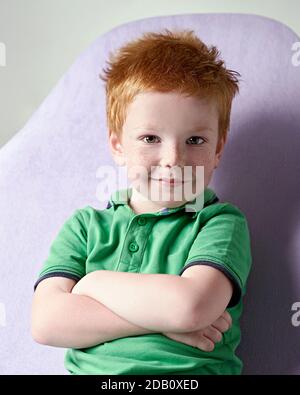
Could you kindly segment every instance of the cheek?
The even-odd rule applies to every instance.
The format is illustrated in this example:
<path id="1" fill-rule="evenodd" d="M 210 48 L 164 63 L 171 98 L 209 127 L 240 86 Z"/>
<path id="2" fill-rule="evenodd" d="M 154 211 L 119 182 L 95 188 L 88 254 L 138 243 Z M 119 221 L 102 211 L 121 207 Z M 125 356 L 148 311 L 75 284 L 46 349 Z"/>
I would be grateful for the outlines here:
<path id="1" fill-rule="evenodd" d="M 204 174 L 205 178 L 205 185 L 209 185 L 208 184 L 210 181 L 214 171 L 215 167 L 215 156 L 213 152 L 208 156 L 205 166 Z"/>
<path id="2" fill-rule="evenodd" d="M 151 167 L 151 159 L 141 155 L 134 154 L 129 157 L 128 156 L 127 162 L 129 167 L 139 167 L 139 166 L 143 167 L 147 169 L 150 167 Z"/>
<path id="3" fill-rule="evenodd" d="M 193 169 L 196 169 L 196 166 L 204 166 L 205 169 L 209 167 L 210 167 L 211 159 L 211 155 L 209 151 L 199 150 L 198 149 L 198 153 L 195 149 L 195 151 L 191 152 L 188 153 L 187 158 L 187 165 L 193 166 Z"/>
<path id="4" fill-rule="evenodd" d="M 136 149 L 133 147 L 128 153 L 127 158 L 127 162 L 130 167 L 137 166 L 142 166 L 146 168 L 147 170 L 151 170 L 151 166 L 152 166 L 155 160 L 155 155 L 154 151 L 150 152 L 150 150 L 144 149 Z"/>
<path id="5" fill-rule="evenodd" d="M 190 153 L 189 158 L 187 165 L 192 166 L 193 168 L 193 173 L 195 177 L 196 175 L 196 167 L 199 166 L 203 166 L 205 184 L 209 180 L 213 172 L 214 168 L 214 156 L 213 151 L 199 151 L 195 153 Z"/>
<path id="6" fill-rule="evenodd" d="M 144 182 L 148 180 L 148 177 L 151 171 L 151 167 L 153 163 L 153 158 L 149 154 L 142 151 L 143 150 L 138 150 L 132 149 L 130 153 L 128 152 L 127 160 L 127 164 L 128 178 L 132 181 L 138 182 L 139 181 Z"/>

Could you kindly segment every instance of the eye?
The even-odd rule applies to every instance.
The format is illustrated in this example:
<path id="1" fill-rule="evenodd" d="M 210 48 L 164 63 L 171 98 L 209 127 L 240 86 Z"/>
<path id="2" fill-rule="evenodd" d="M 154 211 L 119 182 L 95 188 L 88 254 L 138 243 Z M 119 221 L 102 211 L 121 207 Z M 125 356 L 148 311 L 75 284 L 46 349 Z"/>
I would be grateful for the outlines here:
<path id="1" fill-rule="evenodd" d="M 203 145 L 201 144 L 197 144 L 197 141 L 200 141 L 198 140 L 197 139 L 203 140 L 201 141 L 205 142 L 205 141 L 202 137 L 198 136 L 193 136 L 189 139 L 187 140 L 190 141 L 194 139 L 194 142 L 191 143 L 191 145 Z M 196 139 L 196 143 L 195 140 L 195 138 Z"/>
<path id="2" fill-rule="evenodd" d="M 148 139 L 148 141 L 146 141 L 148 144 L 153 144 L 154 141 L 153 140 L 158 137 L 153 135 L 152 135 L 148 135 L 141 138 L 143 139 L 140 140 L 144 141 L 146 139 Z"/>

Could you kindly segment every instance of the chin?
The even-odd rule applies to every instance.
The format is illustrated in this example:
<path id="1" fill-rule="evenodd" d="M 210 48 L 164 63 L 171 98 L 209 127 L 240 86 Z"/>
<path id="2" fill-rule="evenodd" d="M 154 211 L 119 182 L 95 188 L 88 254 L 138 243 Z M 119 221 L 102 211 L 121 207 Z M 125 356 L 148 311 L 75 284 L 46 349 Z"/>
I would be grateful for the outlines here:
<path id="1" fill-rule="evenodd" d="M 169 200 L 168 201 L 164 201 L 156 202 L 163 208 L 173 208 L 178 207 L 186 203 L 186 201 L 185 200 L 181 201 Z"/>

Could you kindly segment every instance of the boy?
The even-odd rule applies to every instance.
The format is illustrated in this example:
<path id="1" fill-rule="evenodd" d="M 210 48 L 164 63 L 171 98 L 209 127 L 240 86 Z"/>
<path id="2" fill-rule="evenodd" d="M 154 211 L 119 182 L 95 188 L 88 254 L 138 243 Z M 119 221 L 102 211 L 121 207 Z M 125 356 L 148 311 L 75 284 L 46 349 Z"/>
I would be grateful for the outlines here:
<path id="1" fill-rule="evenodd" d="M 229 203 L 221 203 L 213 190 L 208 185 L 221 157 L 229 128 L 231 105 L 234 96 L 238 91 L 237 73 L 225 68 L 215 47 L 207 48 L 192 31 L 172 32 L 167 30 L 163 33 L 148 33 L 124 46 L 111 60 L 109 70 L 105 70 L 107 109 L 110 148 L 115 162 L 120 166 L 127 166 L 128 176 L 134 186 L 113 193 L 105 210 L 97 210 L 89 206 L 77 210 L 65 223 L 51 247 L 49 256 L 42 269 L 36 282 L 32 313 L 32 335 L 38 343 L 68 348 L 64 365 L 71 374 L 241 374 L 243 362 L 234 354 L 240 340 L 239 320 L 242 310 L 242 301 L 251 264 L 250 239 L 246 218 L 237 207 Z M 187 190 L 188 184 L 197 192 L 185 194 L 178 199 L 178 191 Z M 202 179 L 197 172 L 199 167 L 204 170 Z"/>

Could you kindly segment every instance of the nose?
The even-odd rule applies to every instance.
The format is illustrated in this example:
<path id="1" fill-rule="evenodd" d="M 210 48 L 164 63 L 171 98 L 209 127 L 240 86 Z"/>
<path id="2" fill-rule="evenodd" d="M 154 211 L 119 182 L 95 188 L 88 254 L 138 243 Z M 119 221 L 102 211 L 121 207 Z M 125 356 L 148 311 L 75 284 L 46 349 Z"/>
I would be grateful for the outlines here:
<path id="1" fill-rule="evenodd" d="M 161 151 L 161 156 L 160 165 L 162 168 L 165 167 L 169 167 L 178 166 L 180 167 L 184 165 L 185 157 L 183 150 L 177 143 L 172 143 L 174 144 L 167 144 Z"/>

